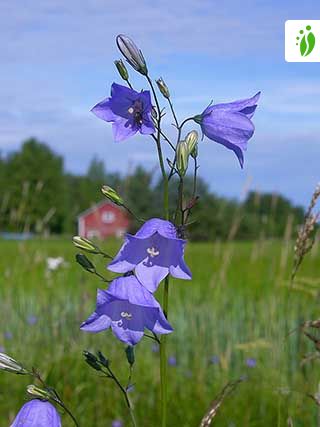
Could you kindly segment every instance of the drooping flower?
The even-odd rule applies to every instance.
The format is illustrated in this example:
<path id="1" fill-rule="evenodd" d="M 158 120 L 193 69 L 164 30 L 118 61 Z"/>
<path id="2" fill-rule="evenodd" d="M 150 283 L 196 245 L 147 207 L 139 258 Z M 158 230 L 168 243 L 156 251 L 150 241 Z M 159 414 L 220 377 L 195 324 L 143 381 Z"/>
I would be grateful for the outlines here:
<path id="1" fill-rule="evenodd" d="M 19 426 L 28 427 L 61 427 L 61 419 L 59 414 L 56 409 L 52 404 L 47 401 L 36 399 L 34 399 L 23 405 L 15 419 L 11 425 L 11 427 L 21 427 Z"/>
<path id="2" fill-rule="evenodd" d="M 101 119 L 108 122 L 112 122 L 113 135 L 116 142 L 122 141 L 134 135 L 138 132 L 142 134 L 149 135 L 155 133 L 155 127 L 152 120 L 152 106 L 150 92 L 148 91 L 137 92 L 134 90 L 116 83 L 113 83 L 111 89 L 111 97 L 105 99 L 92 108 L 92 112 Z"/>
<path id="3" fill-rule="evenodd" d="M 153 296 L 138 280 L 134 275 L 124 277 L 120 277 L 112 281 L 107 291 L 98 289 L 97 298 L 96 309 L 92 315 L 80 326 L 82 330 L 95 333 L 111 328 L 115 336 L 120 340 L 130 345 L 135 345 L 140 341 L 144 334 L 145 328 L 157 334 L 169 334 L 173 329 L 166 319 L 160 305 Z"/>
<path id="4" fill-rule="evenodd" d="M 201 125 L 203 134 L 212 140 L 223 145 L 229 149 L 233 150 L 238 158 L 241 168 L 243 168 L 244 160 L 244 156 L 243 152 L 246 151 L 248 140 L 254 135 L 254 125 L 251 119 L 255 112 L 260 95 L 259 92 L 251 98 L 236 101 L 229 103 L 224 103 L 208 106 L 201 115 L 195 116 L 194 120 Z"/>
<path id="5" fill-rule="evenodd" d="M 191 279 L 191 272 L 185 263 L 183 258 L 186 241 L 177 237 L 177 232 L 175 227 L 171 222 L 164 220 L 155 218 L 147 221 L 144 224 L 135 235 L 127 234 L 125 242 L 114 260 L 106 267 L 111 271 L 119 273 L 125 273 L 134 270 L 138 279 L 150 292 L 154 292 L 159 284 L 169 273 L 174 277 L 182 279 Z"/>

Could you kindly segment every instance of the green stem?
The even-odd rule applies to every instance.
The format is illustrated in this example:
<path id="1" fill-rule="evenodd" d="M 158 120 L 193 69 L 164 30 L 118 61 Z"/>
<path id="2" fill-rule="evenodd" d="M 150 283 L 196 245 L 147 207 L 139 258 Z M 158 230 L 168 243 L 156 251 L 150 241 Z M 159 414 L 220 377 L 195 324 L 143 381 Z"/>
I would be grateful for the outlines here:
<path id="1" fill-rule="evenodd" d="M 129 398 L 128 393 L 126 388 L 124 388 L 118 379 L 110 368 L 111 367 L 107 367 L 108 374 L 106 375 L 110 378 L 116 383 L 123 395 L 128 408 L 133 427 L 137 427 L 137 423 L 135 417 L 132 405 Z M 131 380 L 131 370 L 130 372 L 129 381 Z"/>
<path id="2" fill-rule="evenodd" d="M 161 336 L 160 343 L 160 367 L 161 389 L 161 427 L 167 427 L 167 337 L 165 334 Z M 168 312 L 169 290 L 169 278 L 168 275 L 165 279 L 163 294 L 163 309 L 166 319 L 168 316 Z"/>
<path id="3" fill-rule="evenodd" d="M 169 218 L 169 203 L 168 180 L 164 165 L 160 139 L 161 135 L 161 112 L 159 104 L 151 79 L 147 76 L 148 81 L 154 96 L 158 114 L 157 123 L 157 135 L 156 142 L 160 167 L 163 179 L 163 200 L 164 216 L 167 221 Z M 162 335 L 160 342 L 160 376 L 161 398 L 161 427 L 167 427 L 167 362 L 166 339 L 166 335 Z M 169 284 L 169 279 L 167 275 L 165 282 L 163 292 L 163 309 L 166 317 L 168 314 L 168 306 Z"/>

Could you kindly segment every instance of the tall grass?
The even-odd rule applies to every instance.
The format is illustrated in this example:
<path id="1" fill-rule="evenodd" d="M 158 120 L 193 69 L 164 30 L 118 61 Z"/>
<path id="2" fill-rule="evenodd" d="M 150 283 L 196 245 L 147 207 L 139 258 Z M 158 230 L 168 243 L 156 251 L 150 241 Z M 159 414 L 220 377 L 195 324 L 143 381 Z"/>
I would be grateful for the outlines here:
<path id="1" fill-rule="evenodd" d="M 169 367 L 169 426 L 197 427 L 212 399 L 228 381 L 244 376 L 246 379 L 223 405 L 214 421 L 216 427 L 262 427 L 285 426 L 289 417 L 293 419 L 294 427 L 317 426 L 318 408 L 305 396 L 318 390 L 317 361 L 307 365 L 299 365 L 303 355 L 313 350 L 312 343 L 297 333 L 286 338 L 286 330 L 296 328 L 303 320 L 319 318 L 319 255 L 315 254 L 305 260 L 291 291 L 289 313 L 285 316 L 292 257 L 291 251 L 281 242 L 261 239 L 260 243 L 234 242 L 207 244 L 194 243 L 189 245 L 186 257 L 193 274 L 193 282 L 173 280 L 170 290 L 170 320 L 175 329 L 168 341 L 170 356 L 175 356 L 177 364 Z M 17 243 L 0 241 L 1 256 L 0 261 L 0 344 L 7 353 L 29 366 L 37 366 L 49 383 L 55 386 L 83 426 L 108 427 L 114 418 L 122 419 L 125 426 L 129 424 L 123 400 L 118 390 L 109 382 L 87 367 L 81 356 L 82 349 L 101 350 L 111 359 L 113 368 L 124 380 L 127 375 L 124 360 L 124 347 L 112 337 L 110 331 L 96 335 L 87 334 L 79 330 L 79 325 L 93 310 L 98 283 L 96 278 L 80 270 L 74 261 L 75 252 L 71 243 L 63 240 L 40 240 Z M 131 394 L 140 426 L 159 426 L 159 390 L 158 355 L 152 341 L 146 338 L 136 347 L 135 386 Z M 32 380 L 0 372 L 0 427 L 7 427 L 26 397 L 24 388 Z M 47 256 L 63 256 L 68 264 L 53 273 L 46 270 Z M 113 241 L 105 245 L 109 252 L 115 252 L 120 243 Z M 103 259 L 99 266 L 101 272 L 112 278 L 105 270 Z M 256 367 L 247 366 L 248 358 L 256 360 Z M 67 416 L 63 418 L 63 426 L 72 426 Z M 31 324 L 29 316 L 36 316 L 38 322 Z"/>

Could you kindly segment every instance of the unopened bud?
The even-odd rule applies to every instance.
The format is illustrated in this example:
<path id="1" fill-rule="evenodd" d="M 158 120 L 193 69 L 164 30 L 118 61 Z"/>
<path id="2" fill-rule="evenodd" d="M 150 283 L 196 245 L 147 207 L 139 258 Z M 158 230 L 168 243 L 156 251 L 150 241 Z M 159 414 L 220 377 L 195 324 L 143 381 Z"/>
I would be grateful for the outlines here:
<path id="1" fill-rule="evenodd" d="M 0 353 L 0 369 L 9 372 L 17 374 L 25 375 L 29 372 L 20 364 L 14 359 L 7 355 L 3 353 Z"/>
<path id="2" fill-rule="evenodd" d="M 123 206 L 124 202 L 123 200 L 118 194 L 115 190 L 110 187 L 106 185 L 104 185 L 101 189 L 102 194 L 115 204 L 121 206 Z"/>
<path id="3" fill-rule="evenodd" d="M 134 347 L 129 345 L 129 346 L 126 347 L 125 351 L 128 363 L 132 366 L 135 362 L 135 360 Z"/>
<path id="4" fill-rule="evenodd" d="M 121 34 L 116 37 L 116 42 L 118 47 L 120 51 L 126 59 L 129 64 L 137 71 L 146 76 L 148 73 L 146 62 L 141 51 L 129 37 Z"/>
<path id="5" fill-rule="evenodd" d="M 188 163 L 189 151 L 186 141 L 180 141 L 177 146 L 176 153 L 176 162 L 178 173 L 179 171 L 180 176 L 184 176 L 186 172 L 188 167 Z"/>
<path id="6" fill-rule="evenodd" d="M 193 158 L 196 159 L 198 155 L 198 143 L 197 143 L 194 148 L 192 152 L 190 153 Z"/>
<path id="7" fill-rule="evenodd" d="M 76 262 L 87 271 L 91 273 L 95 273 L 96 271 L 95 267 L 92 263 L 85 255 L 81 254 L 76 254 Z"/>
<path id="8" fill-rule="evenodd" d="M 48 391 L 34 385 L 30 385 L 28 386 L 27 387 L 27 393 L 33 397 L 41 399 L 49 400 L 49 399 L 53 398 L 52 394 Z"/>
<path id="9" fill-rule="evenodd" d="M 94 369 L 98 371 L 101 371 L 102 369 L 100 365 L 96 356 L 91 353 L 87 351 L 84 351 L 83 354 L 85 358 L 85 362 Z"/>
<path id="10" fill-rule="evenodd" d="M 119 60 L 115 60 L 114 63 L 120 75 L 123 80 L 128 81 L 129 77 L 128 72 L 125 66 L 125 65 L 121 59 Z"/>
<path id="11" fill-rule="evenodd" d="M 187 135 L 185 140 L 188 146 L 189 153 L 192 155 L 197 146 L 198 140 L 198 135 L 197 131 L 194 130 L 190 132 Z"/>
<path id="12" fill-rule="evenodd" d="M 99 361 L 103 366 L 107 368 L 109 366 L 109 362 L 107 358 L 105 357 L 101 351 L 98 351 L 97 353 L 99 360 Z"/>
<path id="13" fill-rule="evenodd" d="M 162 78 L 158 78 L 160 79 L 156 80 L 157 85 L 161 93 L 164 97 L 168 99 L 170 98 L 170 94 L 169 90 L 167 86 L 163 80 Z"/>
<path id="14" fill-rule="evenodd" d="M 76 247 L 83 250 L 93 254 L 97 254 L 101 253 L 100 249 L 94 244 L 89 240 L 80 236 L 74 236 L 73 238 L 73 242 Z"/>

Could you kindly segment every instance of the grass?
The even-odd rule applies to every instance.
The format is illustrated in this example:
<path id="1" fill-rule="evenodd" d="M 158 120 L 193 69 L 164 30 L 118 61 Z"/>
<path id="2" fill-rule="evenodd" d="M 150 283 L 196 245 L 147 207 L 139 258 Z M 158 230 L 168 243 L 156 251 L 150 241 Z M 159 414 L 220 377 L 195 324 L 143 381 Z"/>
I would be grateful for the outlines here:
<path id="1" fill-rule="evenodd" d="M 286 338 L 286 333 L 304 320 L 319 318 L 319 256 L 316 248 L 304 262 L 288 301 L 288 279 L 291 266 L 290 247 L 276 241 L 263 241 L 254 243 L 240 242 L 202 244 L 194 243 L 189 245 L 186 257 L 193 274 L 193 282 L 172 281 L 170 289 L 169 318 L 176 331 L 168 339 L 169 355 L 176 358 L 177 366 L 169 366 L 169 427 L 197 427 L 212 399 L 228 381 L 244 376 L 246 380 L 223 405 L 214 421 L 216 427 L 271 427 L 286 426 L 288 416 L 292 417 L 295 427 L 318 426 L 318 408 L 305 393 L 316 393 L 319 385 L 318 362 L 300 366 L 303 355 L 313 351 L 312 343 L 297 333 Z M 96 288 L 104 284 L 74 263 L 75 250 L 68 240 L 41 240 L 25 242 L 0 242 L 0 309 L 1 315 L 0 344 L 7 353 L 29 366 L 36 366 L 50 384 L 55 386 L 83 426 L 108 427 L 114 419 L 122 419 L 126 427 L 130 425 L 123 398 L 113 383 L 100 377 L 83 362 L 82 353 L 84 349 L 101 350 L 111 359 L 113 368 L 125 383 L 128 374 L 123 345 L 108 332 L 94 335 L 79 331 L 79 325 L 94 309 Z M 131 394 L 140 427 L 159 426 L 159 354 L 153 351 L 153 342 L 146 338 L 137 346 L 134 376 L 135 387 Z M 7 427 L 26 399 L 25 388 L 33 380 L 2 372 L 0 376 L 0 427 Z M 45 270 L 47 256 L 63 256 L 67 263 L 65 267 L 49 273 Z M 110 252 L 115 252 L 120 243 L 112 242 L 104 246 Z M 256 358 L 256 366 L 249 368 L 246 363 L 247 358 Z M 73 426 L 71 422 L 64 414 L 63 427 Z M 28 324 L 28 316 L 37 316 L 36 324 Z M 106 274 L 102 259 L 98 264 L 100 273 Z M 212 356 L 216 356 L 215 363 L 211 363 Z"/>

